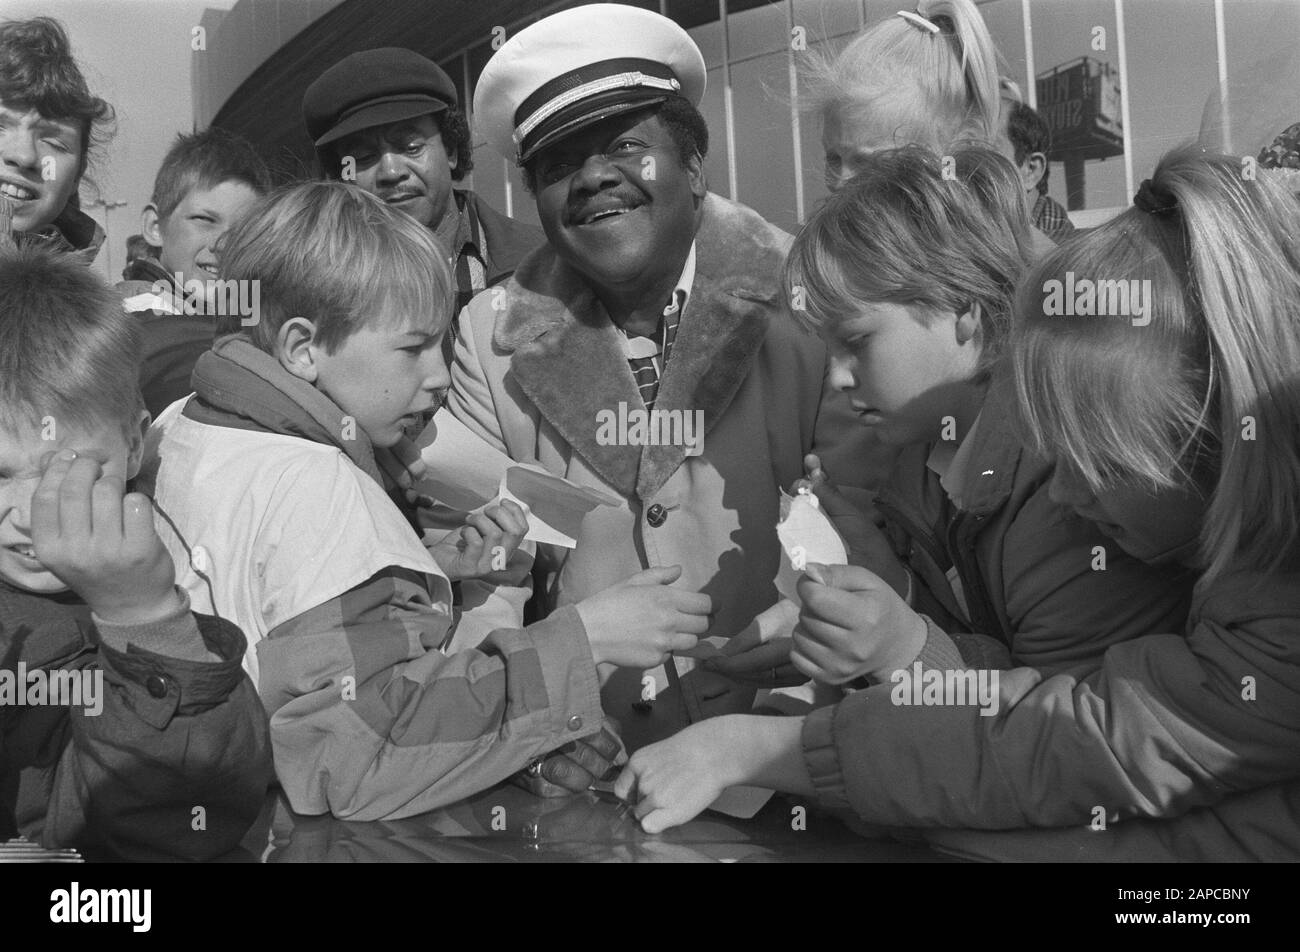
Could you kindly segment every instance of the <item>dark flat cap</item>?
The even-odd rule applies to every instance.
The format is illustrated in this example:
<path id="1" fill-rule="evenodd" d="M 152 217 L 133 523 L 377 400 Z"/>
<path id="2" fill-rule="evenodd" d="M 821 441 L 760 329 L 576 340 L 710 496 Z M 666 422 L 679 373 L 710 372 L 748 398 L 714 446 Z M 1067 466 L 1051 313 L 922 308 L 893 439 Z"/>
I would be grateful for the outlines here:
<path id="1" fill-rule="evenodd" d="M 303 100 L 303 114 L 308 131 L 318 149 L 358 130 L 441 112 L 459 105 L 456 87 L 448 75 L 430 59 L 411 50 L 399 48 L 380 48 L 351 54 L 328 69 L 308 87 Z"/>

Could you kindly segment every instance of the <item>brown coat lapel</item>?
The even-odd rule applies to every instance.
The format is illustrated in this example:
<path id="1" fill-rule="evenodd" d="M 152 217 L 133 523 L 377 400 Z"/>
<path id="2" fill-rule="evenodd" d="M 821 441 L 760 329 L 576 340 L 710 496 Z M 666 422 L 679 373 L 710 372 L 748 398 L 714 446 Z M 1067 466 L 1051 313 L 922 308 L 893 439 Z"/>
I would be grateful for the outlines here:
<path id="1" fill-rule="evenodd" d="M 624 495 L 650 499 L 680 466 L 686 454 L 684 446 L 602 446 L 597 441 L 597 413 L 626 403 L 629 409 L 644 407 L 622 349 L 620 336 L 584 279 L 561 261 L 548 245 L 528 255 L 509 283 L 494 335 L 495 345 L 512 355 L 510 373 L 541 414 L 602 478 Z M 710 193 L 696 240 L 696 277 L 656 404 L 658 410 L 704 411 L 705 434 L 718 422 L 743 382 L 765 338 L 770 317 L 778 303 L 780 265 L 790 238 L 748 209 Z"/>

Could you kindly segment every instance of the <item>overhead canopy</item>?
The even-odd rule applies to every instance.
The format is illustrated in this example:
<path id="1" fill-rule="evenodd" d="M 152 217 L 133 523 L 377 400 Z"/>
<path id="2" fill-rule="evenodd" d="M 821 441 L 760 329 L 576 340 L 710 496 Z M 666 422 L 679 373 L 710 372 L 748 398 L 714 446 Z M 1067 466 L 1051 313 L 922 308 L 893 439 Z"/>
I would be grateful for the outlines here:
<path id="1" fill-rule="evenodd" d="M 308 85 L 335 62 L 355 51 L 386 46 L 404 47 L 420 52 L 442 65 L 458 84 L 464 83 L 461 54 L 467 51 L 471 85 L 493 51 L 491 44 L 494 27 L 504 27 L 508 35 L 546 14 L 580 4 L 566 1 L 538 7 L 515 0 L 345 0 L 302 30 L 250 74 L 218 111 L 212 124 L 234 131 L 255 143 L 282 180 L 313 175 L 314 153 L 301 114 L 302 97 Z M 668 15 L 687 29 L 718 19 L 718 0 L 674 0 L 668 4 Z M 728 6 L 731 13 L 763 5 L 765 0 L 731 0 Z M 659 0 L 637 0 L 633 5 L 659 11 Z M 461 89 L 466 102 L 472 90 Z"/>

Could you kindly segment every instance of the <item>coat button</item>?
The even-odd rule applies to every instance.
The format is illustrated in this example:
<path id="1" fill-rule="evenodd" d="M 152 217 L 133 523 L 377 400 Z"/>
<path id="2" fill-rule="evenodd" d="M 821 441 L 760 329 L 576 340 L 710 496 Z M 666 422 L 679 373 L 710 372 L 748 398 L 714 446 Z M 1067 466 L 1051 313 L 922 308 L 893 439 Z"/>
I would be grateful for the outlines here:
<path id="1" fill-rule="evenodd" d="M 570 731 L 579 731 L 583 726 L 583 720 L 581 716 L 577 715 L 573 715 L 568 719 L 567 726 Z"/>
<path id="2" fill-rule="evenodd" d="M 153 697 L 157 699 L 165 698 L 167 691 L 167 682 L 162 676 L 156 675 L 151 675 L 146 679 L 145 686 L 148 693 Z"/>
<path id="3" fill-rule="evenodd" d="M 652 527 L 657 528 L 663 525 L 667 518 L 667 510 L 662 504 L 655 504 L 650 506 L 646 513 L 647 522 Z"/>

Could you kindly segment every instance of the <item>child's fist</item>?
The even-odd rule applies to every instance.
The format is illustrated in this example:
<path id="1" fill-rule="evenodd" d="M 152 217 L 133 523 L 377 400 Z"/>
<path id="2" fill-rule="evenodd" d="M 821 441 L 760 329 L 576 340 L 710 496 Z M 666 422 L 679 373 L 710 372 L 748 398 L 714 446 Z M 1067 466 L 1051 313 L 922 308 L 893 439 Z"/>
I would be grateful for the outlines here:
<path id="1" fill-rule="evenodd" d="M 119 624 L 142 624 L 168 616 L 181 604 L 175 589 L 175 566 L 154 529 L 151 500 L 139 493 L 126 494 L 122 479 L 103 475 L 99 462 L 66 450 L 58 453 L 46 468 L 32 501 L 32 539 L 37 558 L 85 601 L 100 619 Z"/>
<path id="2" fill-rule="evenodd" d="M 915 613 L 898 594 L 877 575 L 859 566 L 828 566 L 811 563 L 797 585 L 802 605 L 799 623 L 794 629 L 791 662 L 808 677 L 825 684 L 842 684 L 861 676 L 885 677 L 915 660 L 924 646 L 928 632 L 924 619 Z"/>
<path id="3" fill-rule="evenodd" d="M 528 516 L 518 504 L 510 500 L 504 500 L 498 504 L 490 506 L 482 512 L 470 515 L 459 532 L 429 547 L 430 552 L 451 581 L 489 577 L 507 570 L 511 559 L 528 531 Z"/>

